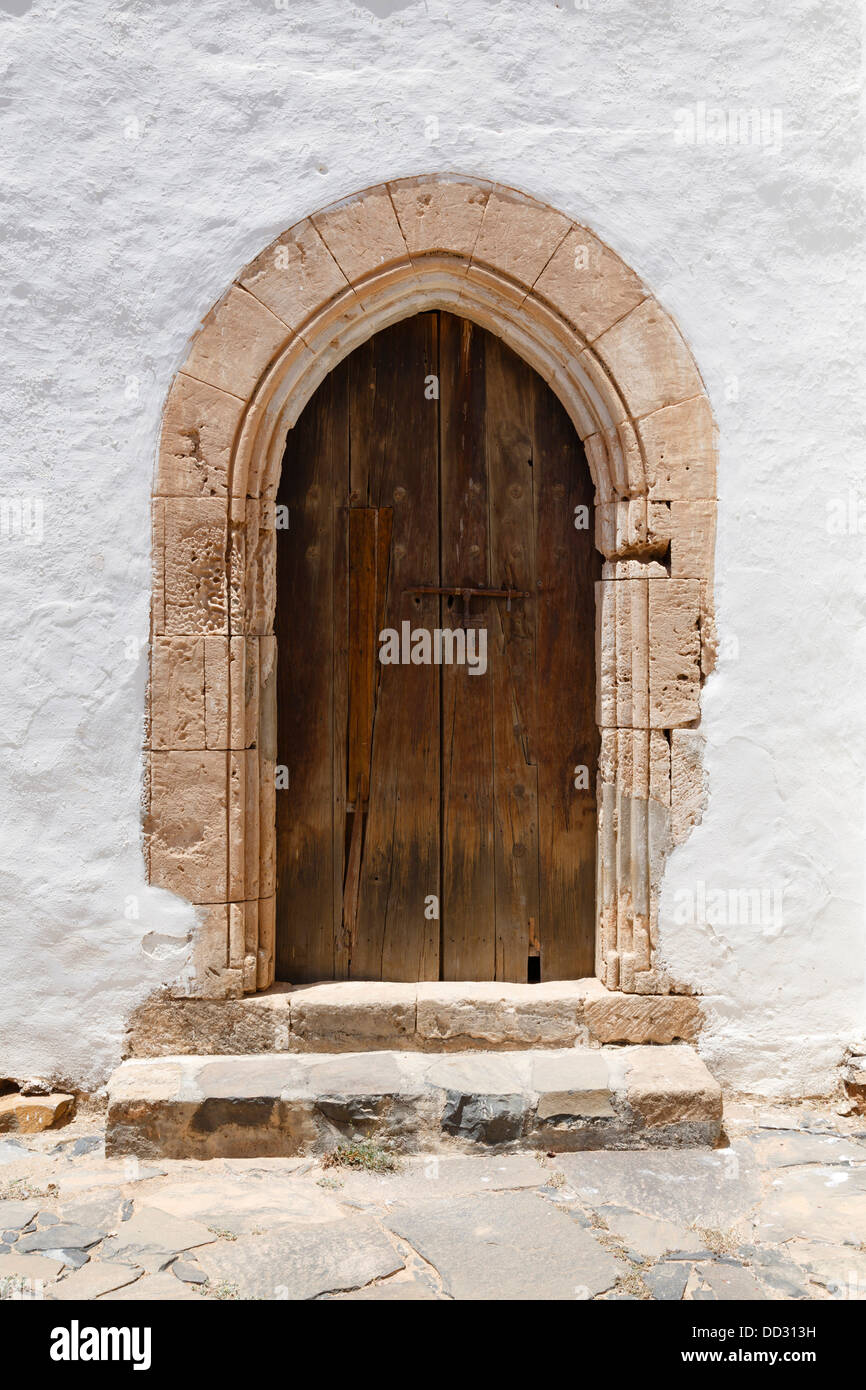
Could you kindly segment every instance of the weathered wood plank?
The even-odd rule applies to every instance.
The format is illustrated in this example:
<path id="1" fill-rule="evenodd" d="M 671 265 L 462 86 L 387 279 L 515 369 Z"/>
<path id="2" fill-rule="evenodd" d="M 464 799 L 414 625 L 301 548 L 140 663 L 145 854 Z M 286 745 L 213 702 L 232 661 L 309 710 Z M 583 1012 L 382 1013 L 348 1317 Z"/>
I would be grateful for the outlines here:
<path id="1" fill-rule="evenodd" d="M 442 665 L 442 976 L 448 980 L 495 979 L 496 966 L 495 839 L 494 815 L 493 677 L 489 665 L 486 674 L 471 674 L 467 666 Z M 440 324 L 442 584 L 491 587 L 489 559 L 487 462 L 485 452 L 485 350 L 488 335 L 467 321 L 443 313 Z M 456 599 L 442 602 L 442 627 L 459 627 L 463 604 Z M 485 622 L 489 641 L 494 600 L 475 599 L 471 607 Z"/>
<path id="2" fill-rule="evenodd" d="M 514 600 L 510 610 L 503 599 L 490 604 L 490 673 L 493 689 L 494 727 L 494 758 L 496 954 L 495 978 L 525 982 L 531 944 L 539 919 L 537 773 L 534 763 L 536 738 L 535 647 L 536 639 L 534 475 L 533 436 L 534 376 L 530 368 L 499 340 L 488 336 L 486 347 L 486 454 L 489 480 L 491 574 L 496 585 L 532 592 L 533 598 Z"/>
<path id="3" fill-rule="evenodd" d="M 537 529 L 537 731 L 541 973 L 544 980 L 577 978 L 594 973 L 595 785 L 599 739 L 595 716 L 593 584 L 600 574 L 601 558 L 594 546 L 592 526 L 592 484 L 580 442 L 560 403 L 539 377 L 535 379 L 533 422 Z M 589 507 L 589 529 L 575 529 L 575 510 L 579 505 Z M 587 788 L 575 788 L 575 768 L 586 767 Z"/>
<path id="4" fill-rule="evenodd" d="M 336 907 L 334 899 L 335 783 L 334 667 L 335 661 L 335 534 L 338 486 L 347 469 L 347 372 L 337 368 L 317 392 L 315 409 L 305 411 L 288 437 L 278 500 L 289 508 L 289 528 L 278 532 L 277 564 L 278 718 L 278 763 L 288 768 L 289 786 L 277 792 L 278 977 L 295 983 L 333 977 Z"/>
<path id="5" fill-rule="evenodd" d="M 358 911 L 350 973 L 356 978 L 407 980 L 436 979 L 439 974 L 439 921 L 425 915 L 425 900 L 439 894 L 439 681 L 434 665 L 381 665 L 374 721 L 369 804 L 359 876 Z M 436 318 L 426 313 L 379 333 L 351 358 L 351 498 L 353 505 L 393 508 L 393 530 L 383 626 L 399 630 L 404 620 L 430 629 L 438 624 L 438 600 L 403 593 L 409 586 L 438 583 L 438 410 L 436 401 L 425 398 L 424 379 L 436 370 Z"/>

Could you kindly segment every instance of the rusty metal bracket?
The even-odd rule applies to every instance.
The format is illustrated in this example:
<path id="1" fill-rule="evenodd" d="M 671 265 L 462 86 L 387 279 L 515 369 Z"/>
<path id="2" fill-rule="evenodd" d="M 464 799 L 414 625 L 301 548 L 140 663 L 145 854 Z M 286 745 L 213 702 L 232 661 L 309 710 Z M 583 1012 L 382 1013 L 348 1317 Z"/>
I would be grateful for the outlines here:
<path id="1" fill-rule="evenodd" d="M 463 598 L 464 609 L 461 618 L 461 626 L 479 626 L 480 618 L 470 613 L 471 598 L 478 597 L 507 598 L 507 611 L 511 610 L 512 599 L 520 598 L 524 599 L 532 597 L 532 592 L 508 588 L 491 588 L 460 586 L 415 586 L 403 590 L 403 594 L 418 594 L 454 596 Z"/>

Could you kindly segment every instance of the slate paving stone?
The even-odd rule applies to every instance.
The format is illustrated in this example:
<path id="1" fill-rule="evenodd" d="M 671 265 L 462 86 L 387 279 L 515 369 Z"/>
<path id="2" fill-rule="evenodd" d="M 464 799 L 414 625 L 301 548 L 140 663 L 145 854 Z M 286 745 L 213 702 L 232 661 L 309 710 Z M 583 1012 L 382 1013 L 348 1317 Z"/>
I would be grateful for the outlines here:
<path id="1" fill-rule="evenodd" d="M 806 1131 L 777 1131 L 771 1134 L 755 1136 L 751 1142 L 756 1159 L 764 1167 L 772 1168 L 822 1164 L 866 1164 L 866 1145 L 854 1142 L 840 1136 L 821 1134 Z"/>
<path id="2" fill-rule="evenodd" d="M 69 1268 L 79 1268 L 88 1262 L 90 1257 L 85 1250 L 77 1249 L 64 1250 L 51 1248 L 43 1252 L 48 1257 L 57 1260 Z"/>
<path id="3" fill-rule="evenodd" d="M 366 1217 L 348 1218 L 312 1226 L 285 1227 L 264 1235 L 243 1236 L 232 1242 L 223 1242 L 205 1247 L 197 1252 L 198 1261 L 208 1277 L 209 1289 L 222 1284 L 236 1285 L 242 1298 L 291 1301 L 311 1299 L 327 1292 L 356 1289 L 403 1269 L 403 1261 L 377 1223 Z"/>
<path id="4" fill-rule="evenodd" d="M 829 1243 L 860 1245 L 866 1232 L 866 1170 L 841 1166 L 779 1170 L 755 1215 L 753 1230 L 755 1242 L 761 1244 L 781 1244 L 795 1238 L 812 1239 Z"/>
<path id="5" fill-rule="evenodd" d="M 208 1278 L 201 1268 L 189 1262 L 177 1260 L 170 1267 L 175 1277 L 185 1283 L 194 1284 L 204 1284 Z"/>
<path id="6" fill-rule="evenodd" d="M 66 1140 L 56 1145 L 49 1151 L 53 1154 L 63 1154 L 70 1157 L 78 1157 L 99 1151 L 104 1148 L 104 1140 L 102 1135 L 86 1135 L 72 1141 Z"/>
<path id="7" fill-rule="evenodd" d="M 143 1274 L 141 1268 L 106 1262 L 90 1261 L 87 1265 L 67 1275 L 46 1289 L 46 1297 L 53 1300 L 62 1301 L 92 1300 L 131 1283 Z"/>
<path id="8" fill-rule="evenodd" d="M 201 1301 L 202 1295 L 194 1290 L 194 1287 L 180 1282 L 169 1271 L 162 1273 L 146 1274 L 133 1282 L 99 1296 L 99 1302 L 116 1301 Z"/>
<path id="9" fill-rule="evenodd" d="M 8 1243 L 2 1242 L 0 1245 L 0 1254 L 6 1254 L 11 1252 L 12 1246 Z"/>
<path id="10" fill-rule="evenodd" d="M 589 1234 L 560 1211 L 531 1193 L 517 1192 L 468 1197 L 446 1202 L 432 1202 L 389 1216 L 390 1229 L 410 1243 L 439 1274 L 446 1292 L 456 1299 L 488 1300 L 507 1299 L 540 1300 L 591 1297 L 610 1288 L 629 1268 L 623 1261 L 615 1259 Z"/>
<path id="11" fill-rule="evenodd" d="M 62 1263 L 41 1254 L 32 1254 L 13 1249 L 10 1253 L 0 1255 L 0 1279 L 20 1277 L 47 1282 L 57 1278 L 64 1268 Z"/>
<path id="12" fill-rule="evenodd" d="M 718 1300 L 723 1301 L 737 1300 L 766 1301 L 767 1295 L 752 1272 L 740 1266 L 728 1263 L 714 1262 L 697 1265 L 696 1274 L 710 1289 Z"/>
<path id="13" fill-rule="evenodd" d="M 639 1252 L 636 1259 L 657 1258 L 672 1250 L 679 1253 L 698 1252 L 704 1249 L 703 1243 L 697 1234 L 683 1225 L 639 1214 L 622 1207 L 602 1206 L 597 1208 L 598 1215 L 606 1222 L 608 1230 Z"/>
<path id="14" fill-rule="evenodd" d="M 399 1280 L 393 1278 L 381 1283 L 372 1285 L 340 1295 L 330 1296 L 341 1301 L 442 1301 L 442 1296 L 421 1280 Z"/>
<path id="15" fill-rule="evenodd" d="M 20 1236 L 17 1245 L 20 1250 L 26 1252 L 55 1249 L 78 1249 L 85 1250 L 101 1241 L 105 1235 L 105 1231 L 98 1228 L 74 1224 L 56 1223 L 45 1228 Z"/>
<path id="16" fill-rule="evenodd" d="M 95 1196 L 78 1198 L 62 1205 L 60 1215 L 62 1221 L 77 1224 L 96 1226 L 111 1235 L 121 1219 L 121 1211 L 124 1200 L 122 1192 L 118 1187 Z"/>
<path id="17" fill-rule="evenodd" d="M 0 1227 L 4 1232 L 4 1239 L 6 1231 L 18 1232 L 32 1221 L 38 1210 L 38 1203 L 34 1201 L 2 1200 L 0 1204 Z"/>
<path id="18" fill-rule="evenodd" d="M 40 1211 L 37 1215 L 37 1223 L 40 1229 L 50 1227 L 50 1226 L 60 1224 L 60 1219 L 57 1214 L 47 1211 Z"/>
<path id="19" fill-rule="evenodd" d="M 866 1301 L 866 1251 L 849 1245 L 834 1244 L 817 1241 L 793 1241 L 786 1248 L 807 1282 L 807 1286 L 812 1285 L 811 1296 L 815 1297 L 815 1286 L 827 1291 L 832 1297 L 852 1301 Z"/>
<path id="20" fill-rule="evenodd" d="M 649 1287 L 655 1300 L 662 1301 L 681 1301 L 690 1275 L 690 1266 L 680 1263 L 661 1262 L 643 1274 L 644 1283 Z"/>
<path id="21" fill-rule="evenodd" d="M 595 1207 L 612 1204 L 626 1206 L 643 1214 L 683 1224 L 726 1230 L 758 1203 L 762 1194 L 757 1164 L 749 1146 L 739 1144 L 732 1150 L 597 1151 L 557 1155 L 557 1163 L 584 1203 Z"/>
<path id="22" fill-rule="evenodd" d="M 187 1179 L 162 1185 L 153 1198 L 154 1205 L 173 1216 L 196 1220 L 211 1229 L 237 1234 L 269 1230 L 278 1225 L 313 1223 L 332 1220 L 334 1215 L 333 1202 L 314 1186 L 300 1187 L 292 1177 L 242 1178 L 230 1175 L 215 1178 Z"/>
<path id="23" fill-rule="evenodd" d="M 217 1239 L 213 1231 L 200 1222 L 183 1218 L 155 1207 L 140 1206 L 129 1221 L 121 1224 L 116 1234 L 105 1241 L 102 1250 L 103 1258 L 141 1266 L 148 1272 L 160 1272 L 176 1256 L 186 1250 L 204 1245 Z"/>
<path id="24" fill-rule="evenodd" d="M 748 1264 L 772 1297 L 777 1296 L 794 1300 L 811 1296 L 807 1278 L 802 1269 L 787 1255 L 773 1247 L 742 1246 L 738 1252 L 742 1261 Z"/>
<path id="25" fill-rule="evenodd" d="M 19 1231 L 16 1229 L 11 1229 L 0 1233 L 0 1238 L 3 1242 L 8 1243 L 14 1242 L 18 1239 Z"/>
<path id="26" fill-rule="evenodd" d="M 377 1202 L 404 1204 L 477 1192 L 537 1188 L 549 1183 L 552 1170 L 541 1165 L 534 1154 L 521 1153 L 495 1156 L 434 1154 L 405 1157 L 398 1172 L 378 1174 L 342 1169 L 328 1171 L 339 1175 L 343 1185 L 341 1196 Z"/>

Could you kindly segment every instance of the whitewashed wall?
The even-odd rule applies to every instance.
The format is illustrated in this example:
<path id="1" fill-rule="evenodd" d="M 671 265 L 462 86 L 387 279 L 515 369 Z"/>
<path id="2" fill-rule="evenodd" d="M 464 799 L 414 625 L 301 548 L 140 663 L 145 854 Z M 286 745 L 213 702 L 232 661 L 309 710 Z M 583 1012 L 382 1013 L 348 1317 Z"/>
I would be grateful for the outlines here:
<path id="1" fill-rule="evenodd" d="M 866 624 L 864 468 L 860 242 L 859 14 L 849 0 L 788 0 L 785 6 L 679 0 L 534 0 L 315 0 L 198 0 L 195 5 L 0 0 L 0 176 L 10 195 L 0 234 L 4 297 L 2 498 L 40 500 L 43 536 L 0 535 L 3 588 L 0 796 L 0 1075 L 49 1074 L 84 1086 L 99 1083 L 119 1058 L 125 1020 L 134 1004 L 182 967 L 193 910 L 145 884 L 140 844 L 141 729 L 148 641 L 149 501 L 161 404 L 191 332 L 237 271 L 284 227 L 333 200 L 384 179 L 441 169 L 474 174 L 520 187 L 592 227 L 641 275 L 678 320 L 703 372 L 721 429 L 718 598 L 722 659 L 703 696 L 710 797 L 703 824 L 670 860 L 663 900 L 663 947 L 670 969 L 709 996 L 704 1052 L 723 1082 L 764 1093 L 814 1094 L 828 1088 L 846 1044 L 864 1037 L 864 695 Z M 715 895 L 723 889 L 782 891 L 782 922 L 724 924 Z M 762 111 L 758 140 L 743 140 L 712 109 Z M 685 920 L 690 896 L 715 922 Z"/>

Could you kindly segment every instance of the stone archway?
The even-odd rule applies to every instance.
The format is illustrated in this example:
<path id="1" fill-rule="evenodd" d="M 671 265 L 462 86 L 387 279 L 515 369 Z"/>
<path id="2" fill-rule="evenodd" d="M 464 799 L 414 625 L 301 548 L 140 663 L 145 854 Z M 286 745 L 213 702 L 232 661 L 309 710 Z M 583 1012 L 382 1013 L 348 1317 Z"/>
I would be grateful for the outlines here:
<path id="1" fill-rule="evenodd" d="M 512 189 L 456 175 L 437 175 L 378 185 L 295 224 L 243 270 L 203 323 L 173 384 L 165 408 L 154 497 L 152 643 L 147 750 L 146 850 L 150 880 L 199 905 L 202 919 L 185 994 L 230 998 L 271 985 L 274 967 L 275 495 L 286 434 L 320 381 L 346 354 L 381 328 L 423 309 L 448 309 L 496 333 L 542 375 L 563 403 L 584 443 L 596 491 L 596 543 L 606 559 L 597 597 L 598 720 L 601 733 L 596 957 L 598 975 L 609 988 L 651 995 L 677 989 L 655 963 L 658 891 L 666 852 L 700 813 L 700 684 L 713 662 L 712 582 L 715 515 L 716 439 L 710 406 L 694 360 L 673 322 L 629 268 L 587 228 Z"/>

